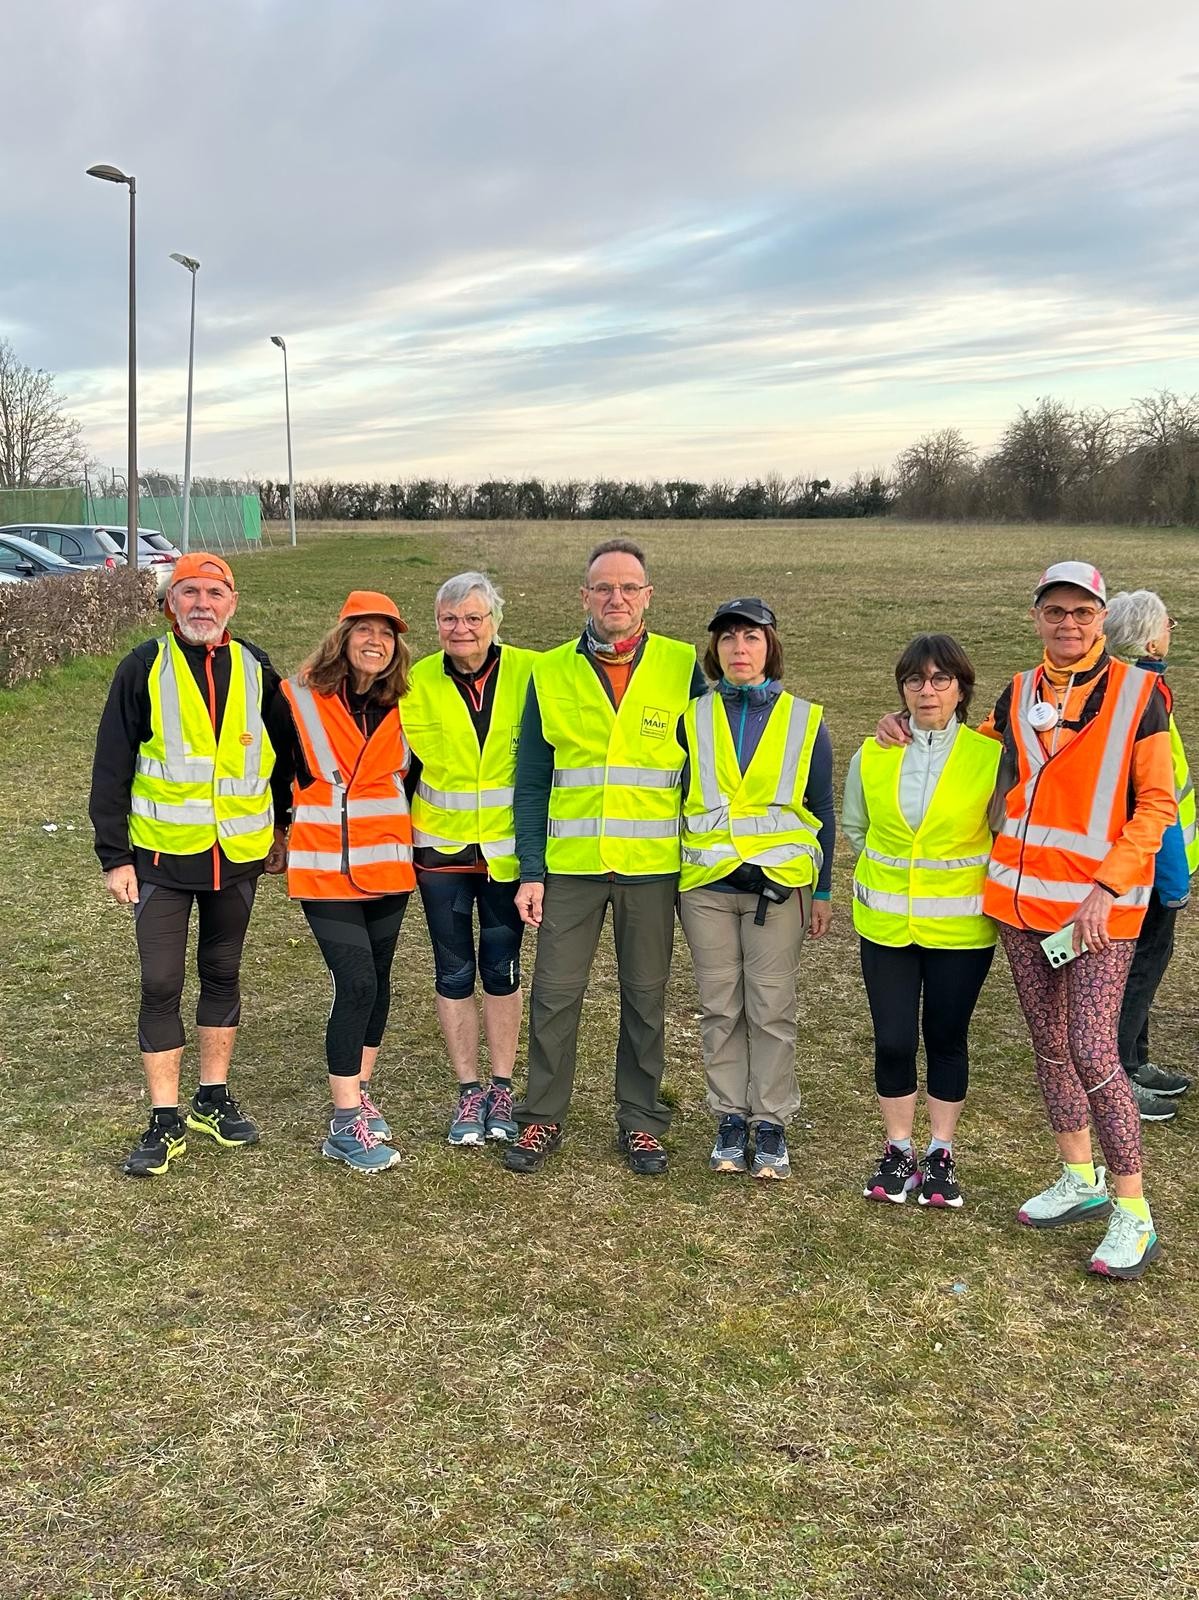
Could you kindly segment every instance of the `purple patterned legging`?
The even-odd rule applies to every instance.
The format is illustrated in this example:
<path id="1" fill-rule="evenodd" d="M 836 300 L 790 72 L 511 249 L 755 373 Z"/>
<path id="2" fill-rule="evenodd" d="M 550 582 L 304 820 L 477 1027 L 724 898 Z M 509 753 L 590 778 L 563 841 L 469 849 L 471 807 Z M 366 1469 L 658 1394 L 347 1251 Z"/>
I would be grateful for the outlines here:
<path id="1" fill-rule="evenodd" d="M 1040 946 L 1041 932 L 1001 925 L 999 930 L 1032 1041 L 1038 1079 L 1054 1133 L 1078 1132 L 1088 1127 L 1088 1114 L 1093 1120 L 1108 1169 L 1114 1175 L 1137 1175 L 1142 1169 L 1139 1113 L 1117 1047 L 1117 1030 L 1124 990 L 1135 949 L 1135 940 L 1116 940 L 1105 951 L 1088 951 L 1064 967 L 1052 968 Z"/>

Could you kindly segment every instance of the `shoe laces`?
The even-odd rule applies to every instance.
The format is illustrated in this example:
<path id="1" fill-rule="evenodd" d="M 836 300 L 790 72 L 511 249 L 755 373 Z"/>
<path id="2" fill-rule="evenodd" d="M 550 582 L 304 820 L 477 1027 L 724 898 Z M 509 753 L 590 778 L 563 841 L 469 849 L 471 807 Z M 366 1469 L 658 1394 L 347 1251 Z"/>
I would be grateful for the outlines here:
<path id="1" fill-rule="evenodd" d="M 952 1152 L 945 1150 L 937 1150 L 926 1154 L 921 1163 L 926 1173 L 932 1176 L 934 1169 L 937 1180 L 952 1181 L 956 1178 L 956 1167 Z"/>
<path id="2" fill-rule="evenodd" d="M 480 1087 L 463 1093 L 460 1097 L 458 1106 L 457 1117 L 459 1121 L 482 1121 L 486 1098 L 486 1094 Z"/>
<path id="3" fill-rule="evenodd" d="M 720 1123 L 717 1135 L 717 1143 L 722 1147 L 727 1147 L 733 1145 L 743 1145 L 747 1136 L 747 1127 L 743 1118 L 734 1116 L 724 1118 Z"/>
<path id="4" fill-rule="evenodd" d="M 558 1125 L 533 1123 L 526 1126 L 517 1141 L 517 1145 L 522 1149 L 539 1153 L 546 1148 L 558 1131 Z"/>
<path id="5" fill-rule="evenodd" d="M 759 1124 L 755 1139 L 755 1148 L 758 1153 L 770 1156 L 776 1156 L 781 1154 L 785 1145 L 784 1134 L 782 1129 L 776 1125 L 770 1124 Z"/>
<path id="6" fill-rule="evenodd" d="M 1110 1242 L 1117 1247 L 1135 1244 L 1146 1224 L 1131 1211 L 1117 1202 L 1113 1207 L 1105 1237 L 1104 1244 Z"/>
<path id="7" fill-rule="evenodd" d="M 513 1109 L 514 1099 L 512 1091 L 505 1088 L 492 1086 L 488 1092 L 489 1114 L 506 1119 L 510 1118 Z"/>
<path id="8" fill-rule="evenodd" d="M 360 1107 L 363 1114 L 369 1118 L 373 1117 L 382 1119 L 383 1115 L 380 1109 L 365 1088 L 360 1087 Z"/>
<path id="9" fill-rule="evenodd" d="M 647 1132 L 640 1130 L 634 1130 L 627 1134 L 627 1144 L 630 1151 L 640 1153 L 647 1153 L 661 1151 L 664 1147 L 658 1139 Z"/>
<path id="10" fill-rule="evenodd" d="M 383 1141 L 371 1131 L 366 1115 L 360 1113 L 355 1121 L 348 1126 L 337 1130 L 337 1134 L 343 1137 L 347 1136 L 355 1140 L 368 1150 L 374 1149 L 381 1145 Z"/>

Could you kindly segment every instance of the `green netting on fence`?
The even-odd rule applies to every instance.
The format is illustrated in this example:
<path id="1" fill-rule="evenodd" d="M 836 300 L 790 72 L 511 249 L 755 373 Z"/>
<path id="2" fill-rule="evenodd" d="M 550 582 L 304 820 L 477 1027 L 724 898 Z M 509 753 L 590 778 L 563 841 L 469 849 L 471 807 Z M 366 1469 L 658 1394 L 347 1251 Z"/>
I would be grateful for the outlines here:
<path id="1" fill-rule="evenodd" d="M 260 501 L 253 495 L 193 495 L 190 501 L 189 542 L 192 549 L 214 548 L 218 549 L 258 544 L 262 537 Z M 182 531 L 182 497 L 139 495 L 138 519 L 139 527 L 158 530 L 177 543 Z M 91 522 L 123 524 L 127 521 L 127 503 L 124 497 L 91 496 Z"/>
<path id="2" fill-rule="evenodd" d="M 31 522 L 79 524 L 85 521 L 85 502 L 82 488 L 63 487 L 40 489 L 0 489 L 0 525 Z"/>

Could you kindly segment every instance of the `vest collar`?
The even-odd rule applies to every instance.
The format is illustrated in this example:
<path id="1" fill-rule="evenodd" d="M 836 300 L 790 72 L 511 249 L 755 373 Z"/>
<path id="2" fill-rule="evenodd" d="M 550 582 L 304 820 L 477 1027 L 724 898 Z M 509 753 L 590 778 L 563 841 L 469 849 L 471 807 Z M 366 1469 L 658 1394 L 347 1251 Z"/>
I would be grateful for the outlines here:
<path id="1" fill-rule="evenodd" d="M 447 676 L 469 683 L 475 683 L 481 677 L 485 676 L 499 657 L 499 646 L 494 642 L 489 646 L 487 654 L 478 668 L 473 670 L 463 670 L 456 668 L 448 654 L 443 651 L 443 673 Z"/>

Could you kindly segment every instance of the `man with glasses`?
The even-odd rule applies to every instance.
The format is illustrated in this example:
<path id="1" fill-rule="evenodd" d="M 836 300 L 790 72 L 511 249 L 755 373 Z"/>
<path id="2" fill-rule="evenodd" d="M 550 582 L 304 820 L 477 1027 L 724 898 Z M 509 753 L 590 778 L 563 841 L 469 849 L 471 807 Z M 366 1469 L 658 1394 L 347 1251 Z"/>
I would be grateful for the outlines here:
<path id="1" fill-rule="evenodd" d="M 580 596 L 587 620 L 582 634 L 536 660 L 522 722 L 515 788 L 515 827 L 521 879 L 515 902 L 526 923 L 541 929 L 531 991 L 527 1090 L 515 1113 L 520 1135 L 504 1152 L 505 1165 L 515 1172 L 535 1172 L 560 1144 L 575 1075 L 577 1038 L 582 1005 L 607 908 L 611 905 L 620 994 L 615 1096 L 619 1147 L 633 1172 L 653 1176 L 667 1171 L 667 1153 L 661 1142 L 671 1115 L 659 1092 L 665 1064 L 665 992 L 672 950 L 680 849 L 681 773 L 685 755 L 675 736 L 680 714 L 706 687 L 692 646 L 647 632 L 645 618 L 653 593 L 640 546 L 618 537 L 596 546 L 587 560 Z"/>

